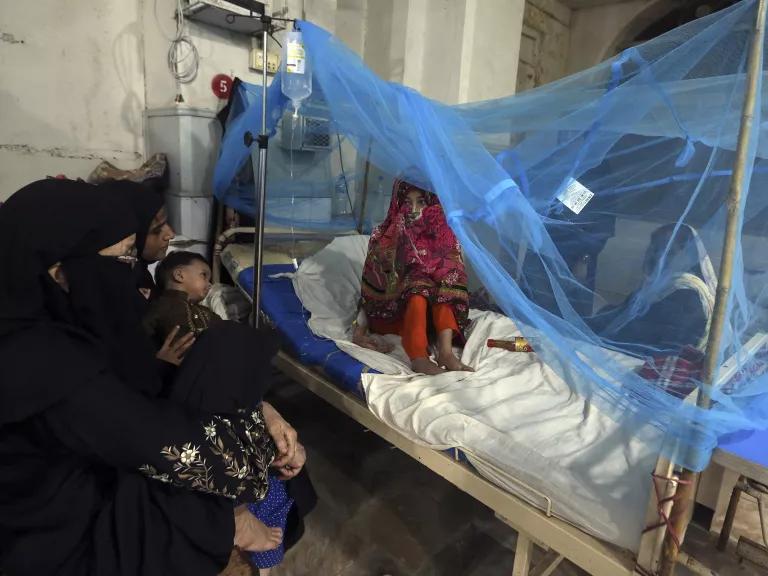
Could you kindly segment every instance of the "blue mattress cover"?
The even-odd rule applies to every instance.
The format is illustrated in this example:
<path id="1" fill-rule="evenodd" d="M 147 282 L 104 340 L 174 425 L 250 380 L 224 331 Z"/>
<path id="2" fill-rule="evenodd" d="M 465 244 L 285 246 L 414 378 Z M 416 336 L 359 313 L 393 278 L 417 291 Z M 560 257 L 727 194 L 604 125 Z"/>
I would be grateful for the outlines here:
<path id="1" fill-rule="evenodd" d="M 341 351 L 332 341 L 314 336 L 308 325 L 309 313 L 305 310 L 295 292 L 290 278 L 272 278 L 276 274 L 295 272 L 293 265 L 264 265 L 262 280 L 261 308 L 276 327 L 283 338 L 282 348 L 305 365 L 321 368 L 336 385 L 365 399 L 360 380 L 361 373 L 370 370 L 367 366 Z M 251 294 L 253 285 L 253 267 L 241 271 L 237 280 L 240 287 Z"/>

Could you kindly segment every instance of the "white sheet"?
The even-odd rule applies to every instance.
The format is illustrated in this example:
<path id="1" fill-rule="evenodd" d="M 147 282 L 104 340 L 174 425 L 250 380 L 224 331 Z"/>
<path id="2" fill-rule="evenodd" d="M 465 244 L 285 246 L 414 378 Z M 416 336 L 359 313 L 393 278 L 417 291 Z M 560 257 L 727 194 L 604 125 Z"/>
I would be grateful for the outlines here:
<path id="1" fill-rule="evenodd" d="M 451 373 L 430 377 L 411 373 L 402 348 L 397 359 L 357 347 L 349 341 L 349 328 L 355 315 L 367 237 L 339 238 L 315 256 L 303 262 L 294 279 L 295 290 L 312 316 L 310 326 L 317 335 L 334 339 L 342 350 L 385 374 L 364 374 L 362 378 L 369 406 L 377 416 L 411 438 L 438 449 L 461 447 L 478 471 L 493 482 L 543 508 L 549 497 L 554 514 L 609 542 L 637 551 L 651 484 L 650 476 L 656 461 L 658 438 L 654 431 L 646 431 L 645 441 L 627 435 L 619 425 L 574 393 L 560 377 L 533 354 L 513 353 L 485 347 L 487 338 L 508 338 L 519 333 L 510 319 L 491 312 L 472 312 L 473 321 L 461 360 L 477 369 L 476 373 Z"/>
<path id="2" fill-rule="evenodd" d="M 336 237 L 329 245 L 313 256 L 304 260 L 293 278 L 293 285 L 296 293 L 303 305 L 310 313 L 309 327 L 316 335 L 334 340 L 340 349 L 377 371 L 388 374 L 412 374 L 409 360 L 403 349 L 398 336 L 380 336 L 389 341 L 396 347 L 392 354 L 386 355 L 356 346 L 351 341 L 352 324 L 357 314 L 363 265 L 367 253 L 368 235 Z"/>

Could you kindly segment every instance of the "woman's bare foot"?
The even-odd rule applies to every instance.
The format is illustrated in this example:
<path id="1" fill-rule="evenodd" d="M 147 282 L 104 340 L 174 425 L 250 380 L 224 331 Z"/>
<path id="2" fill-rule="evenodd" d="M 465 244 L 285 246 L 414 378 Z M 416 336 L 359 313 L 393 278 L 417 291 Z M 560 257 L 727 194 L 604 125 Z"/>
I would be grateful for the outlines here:
<path id="1" fill-rule="evenodd" d="M 283 537 L 283 531 L 279 528 L 272 528 L 267 526 L 257 519 L 253 526 L 254 531 L 259 535 L 254 539 L 252 551 L 259 552 L 263 552 L 276 549 L 281 544 Z"/>
<path id="2" fill-rule="evenodd" d="M 474 370 L 470 367 L 462 363 L 452 352 L 448 353 L 439 353 L 437 360 L 438 364 L 449 371 L 466 371 L 473 372 Z"/>
<path id="3" fill-rule="evenodd" d="M 234 511 L 235 529 L 235 546 L 240 549 L 251 552 L 263 552 L 276 549 L 282 541 L 283 535 L 282 529 L 278 528 L 271 528 L 267 526 L 255 517 L 248 509 L 247 505 L 241 505 L 236 507 Z"/>
<path id="4" fill-rule="evenodd" d="M 437 375 L 445 372 L 445 370 L 431 361 L 429 358 L 424 357 L 420 358 L 412 359 L 411 366 L 415 372 L 427 375 Z"/>

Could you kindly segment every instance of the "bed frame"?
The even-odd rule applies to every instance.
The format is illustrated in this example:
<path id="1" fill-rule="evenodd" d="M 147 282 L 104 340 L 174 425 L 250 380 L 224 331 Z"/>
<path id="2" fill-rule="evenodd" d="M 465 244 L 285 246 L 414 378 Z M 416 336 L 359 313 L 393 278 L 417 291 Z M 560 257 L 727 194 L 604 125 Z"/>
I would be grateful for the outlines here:
<path id="1" fill-rule="evenodd" d="M 455 457 L 415 442 L 377 418 L 359 397 L 336 386 L 321 368 L 306 366 L 285 352 L 281 352 L 276 360 L 277 367 L 286 375 L 447 480 L 466 493 L 489 508 L 518 534 L 513 576 L 550 576 L 565 558 L 595 576 L 656 575 L 662 567 L 664 544 L 680 482 L 679 472 L 667 460 L 659 459 L 656 469 L 648 476 L 654 487 L 650 494 L 643 531 L 637 555 L 604 542 L 569 523 L 551 515 L 551 499 L 541 495 L 548 504 L 543 510 L 504 490 L 483 477 L 458 457 L 460 451 L 455 451 Z M 278 250 L 273 255 L 285 263 L 308 255 L 307 249 L 316 248 L 317 242 L 328 241 L 338 234 L 295 234 L 291 231 L 275 230 L 269 239 L 277 243 Z M 218 238 L 214 252 L 214 274 L 218 281 L 224 268 L 221 257 L 223 250 L 239 236 L 255 234 L 254 228 L 235 228 L 224 233 Z M 718 575 L 681 550 L 675 563 L 683 564 L 698 574 Z M 737 370 L 733 357 L 723 365 L 718 381 L 727 381 Z M 768 334 L 758 334 L 746 346 L 748 352 L 756 351 L 768 341 Z M 542 548 L 545 553 L 536 565 L 532 565 L 534 546 Z M 292 240 L 289 254 L 280 240 Z M 695 390 L 686 401 L 696 403 Z M 514 480 L 535 493 L 535 489 L 522 482 Z M 249 299 L 249 294 L 235 281 L 242 293 Z"/>
<path id="2" fill-rule="evenodd" d="M 604 543 L 569 524 L 542 511 L 484 479 L 469 466 L 444 453 L 414 442 L 376 417 L 360 399 L 336 386 L 319 370 L 305 366 L 284 352 L 280 352 L 274 363 L 282 372 L 359 423 L 494 511 L 496 515 L 518 533 L 512 576 L 550 576 L 563 560 L 567 559 L 595 576 L 630 576 L 635 574 L 635 560 L 629 552 Z M 543 557 L 536 565 L 532 564 L 534 544 L 546 550 Z"/>

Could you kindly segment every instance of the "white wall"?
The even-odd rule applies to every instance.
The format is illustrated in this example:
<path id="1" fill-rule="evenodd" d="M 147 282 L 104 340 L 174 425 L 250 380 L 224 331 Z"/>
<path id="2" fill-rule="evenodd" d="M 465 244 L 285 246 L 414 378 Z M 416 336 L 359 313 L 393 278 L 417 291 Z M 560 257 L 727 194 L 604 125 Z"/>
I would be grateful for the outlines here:
<path id="1" fill-rule="evenodd" d="M 420 73 L 419 85 L 415 86 L 426 96 L 443 102 L 452 103 L 459 101 L 459 88 L 463 51 L 471 49 L 464 46 L 465 37 L 464 32 L 465 25 L 471 25 L 466 19 L 467 2 L 452 0 L 427 0 L 422 4 L 426 10 L 421 11 L 424 20 L 411 27 L 414 33 L 421 37 L 424 48 L 420 63 L 413 62 L 414 66 L 419 65 Z"/>
<path id="2" fill-rule="evenodd" d="M 408 0 L 369 0 L 365 22 L 366 32 L 364 40 L 363 55 L 365 61 L 372 71 L 385 80 L 402 83 L 404 78 L 406 43 L 406 34 L 408 15 Z"/>
<path id="3" fill-rule="evenodd" d="M 516 90 L 525 0 L 474 0 L 474 28 L 468 48 L 469 56 L 465 63 L 466 67 L 462 79 L 469 79 L 461 85 L 459 100 L 463 102 L 484 100 L 512 95 Z"/>
<path id="4" fill-rule="evenodd" d="M 335 11 L 334 34 L 345 44 L 359 55 L 363 55 L 366 34 L 368 29 L 366 18 L 369 3 L 368 0 L 338 0 Z"/>
<path id="5" fill-rule="evenodd" d="M 83 178 L 104 158 L 125 169 L 140 165 L 144 152 L 143 109 L 173 106 L 175 97 L 181 93 L 185 105 L 216 110 L 224 104 L 210 90 L 211 79 L 218 72 L 240 77 L 249 82 L 261 82 L 261 74 L 248 70 L 249 38 L 187 21 L 187 32 L 200 54 L 198 78 L 189 84 L 178 84 L 170 74 L 166 61 L 170 40 L 174 35 L 176 0 L 38 0 L 26 3 L 0 2 L 0 75 L 0 201 L 31 180 L 60 173 Z M 305 0 L 307 18 L 333 31 L 338 24 L 343 28 L 342 39 L 362 52 L 365 0 Z M 276 1 L 277 8 L 287 5 L 292 16 L 301 17 L 302 0 Z M 280 49 L 272 42 L 271 49 Z"/>
<path id="6" fill-rule="evenodd" d="M 261 74 L 248 70 L 248 56 L 251 44 L 247 36 L 186 20 L 186 33 L 193 42 L 199 54 L 199 68 L 197 78 L 190 83 L 180 84 L 174 79 L 169 70 L 166 59 L 171 40 L 176 32 L 175 12 L 177 0 L 140 0 L 144 18 L 144 28 L 146 84 L 146 108 L 162 108 L 174 105 L 174 99 L 180 92 L 185 105 L 216 110 L 224 104 L 211 91 L 211 80 L 217 74 L 221 73 L 239 77 L 248 82 L 261 82 Z"/>
<path id="7" fill-rule="evenodd" d="M 524 5 L 523 0 L 368 0 L 367 29 L 364 53 L 366 62 L 380 77 L 405 84 L 421 92 L 426 96 L 449 104 L 507 96 L 515 91 Z"/>
<path id="8" fill-rule="evenodd" d="M 12 35 L 17 41 L 0 41 L 0 68 L 3 80 L 0 93 L 0 198 L 4 198 L 21 186 L 35 179 L 59 173 L 85 178 L 101 159 L 107 159 L 122 168 L 132 168 L 141 163 L 144 151 L 143 109 L 172 106 L 177 94 L 182 94 L 186 105 L 214 109 L 222 105 L 210 89 L 211 77 L 220 72 L 241 77 L 250 82 L 260 81 L 261 75 L 248 70 L 249 40 L 241 36 L 187 22 L 188 33 L 201 55 L 198 78 L 190 84 L 179 85 L 170 74 L 166 62 L 168 48 L 175 31 L 175 0 L 38 0 L 21 7 L 16 3 L 5 2 L 0 5 L 0 24 L 3 33 Z"/>
<path id="9" fill-rule="evenodd" d="M 63 172 L 73 176 L 86 176 L 102 157 L 122 165 L 135 165 L 143 155 L 142 112 L 145 103 L 141 14 L 136 1 L 112 0 L 37 0 L 33 2 L 0 2 L 0 78 L 0 201 L 29 181 Z"/>
<path id="10" fill-rule="evenodd" d="M 173 107 L 176 94 L 182 94 L 184 105 L 217 110 L 223 103 L 211 93 L 210 81 L 217 72 L 238 76 L 249 82 L 260 82 L 261 75 L 248 70 L 249 40 L 243 36 L 188 22 L 186 30 L 201 56 L 198 77 L 191 84 L 178 84 L 167 70 L 166 58 L 170 41 L 175 32 L 175 0 L 38 0 L 21 5 L 11 2 L 0 2 L 0 169 L 0 200 L 32 180 L 59 173 L 84 178 L 104 158 L 125 169 L 140 165 L 145 149 L 143 118 L 145 108 Z M 301 17 L 302 6 L 306 11 L 306 18 L 335 33 L 385 79 L 402 82 L 448 104 L 503 96 L 514 93 L 524 0 L 273 0 L 272 9 L 287 7 L 291 17 Z"/>

